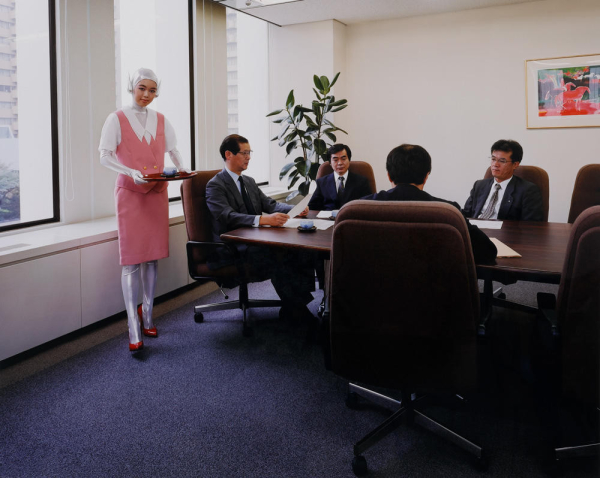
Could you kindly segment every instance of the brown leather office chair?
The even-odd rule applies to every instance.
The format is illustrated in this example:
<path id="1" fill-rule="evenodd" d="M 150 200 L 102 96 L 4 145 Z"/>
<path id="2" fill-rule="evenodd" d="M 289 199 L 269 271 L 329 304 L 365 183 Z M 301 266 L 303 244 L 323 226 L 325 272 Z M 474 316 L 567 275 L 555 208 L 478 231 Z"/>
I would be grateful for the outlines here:
<path id="1" fill-rule="evenodd" d="M 558 337 L 562 396 L 565 401 L 575 403 L 578 412 L 590 408 L 597 414 L 600 406 L 600 206 L 593 206 L 582 212 L 575 221 L 571 232 L 557 297 L 555 309 L 548 309 L 548 294 L 538 294 L 538 302 L 543 315 L 550 321 L 553 331 Z M 568 446 L 555 449 L 556 460 L 576 456 L 589 456 L 600 455 L 600 444 L 597 439 L 595 443 L 576 446 Z"/>
<path id="2" fill-rule="evenodd" d="M 568 223 L 573 223 L 582 211 L 592 206 L 600 205 L 600 164 L 590 164 L 582 167 L 579 171 L 576 178 L 573 191 L 568 219 Z"/>
<path id="3" fill-rule="evenodd" d="M 355 174 L 358 174 L 367 178 L 369 182 L 370 187 L 373 194 L 377 192 L 376 183 L 373 170 L 370 164 L 366 162 L 362 161 L 350 160 L 349 171 Z M 329 161 L 327 161 L 321 164 L 317 172 L 316 179 L 318 179 L 334 172 Z"/>
<path id="4" fill-rule="evenodd" d="M 549 178 L 547 172 L 538 166 L 521 165 L 514 171 L 514 175 L 537 185 L 541 192 L 542 196 L 544 215 L 543 221 L 547 222 L 549 213 Z M 489 166 L 483 179 L 492 178 L 491 169 Z"/>
<path id="5" fill-rule="evenodd" d="M 216 282 L 222 292 L 222 287 L 232 288 L 239 285 L 239 299 L 211 304 L 195 306 L 194 320 L 199 323 L 204 320 L 203 313 L 213 311 L 235 309 L 241 309 L 243 313 L 243 336 L 252 336 L 252 330 L 247 322 L 246 312 L 248 308 L 257 307 L 281 307 L 281 300 L 252 300 L 248 298 L 248 286 L 250 271 L 245 265 L 240 263 L 214 270 L 209 269 L 206 258 L 218 248 L 231 247 L 223 243 L 213 242 L 211 218 L 206 201 L 206 185 L 220 170 L 198 172 L 193 178 L 183 181 L 180 188 L 188 238 L 187 245 L 188 270 L 191 277 L 195 280 L 210 280 Z"/>
<path id="6" fill-rule="evenodd" d="M 470 239 L 464 218 L 456 208 L 440 202 L 381 202 L 358 200 L 345 205 L 337 215 L 332 241 L 330 291 L 330 337 L 332 370 L 346 379 L 377 387 L 400 390 L 401 402 L 376 393 L 360 385 L 351 383 L 347 404 L 353 407 L 358 395 L 387 404 L 397 409 L 393 415 L 354 446 L 353 470 L 358 475 L 366 473 L 366 463 L 362 453 L 399 426 L 405 417 L 445 437 L 477 457 L 481 465 L 486 464 L 482 449 L 427 417 L 415 408 L 414 393 L 467 391 L 474 388 L 476 380 L 476 327 L 479 311 L 478 285 Z"/>

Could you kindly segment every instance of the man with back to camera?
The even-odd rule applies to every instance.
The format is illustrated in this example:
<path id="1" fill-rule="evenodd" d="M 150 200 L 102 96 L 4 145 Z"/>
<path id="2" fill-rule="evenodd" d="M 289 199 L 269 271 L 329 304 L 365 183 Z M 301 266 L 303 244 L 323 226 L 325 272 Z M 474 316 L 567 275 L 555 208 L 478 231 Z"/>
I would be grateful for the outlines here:
<path id="1" fill-rule="evenodd" d="M 212 217 L 213 240 L 221 243 L 220 234 L 243 226 L 254 227 L 265 226 L 282 227 L 289 218 L 287 214 L 294 206 L 278 202 L 266 196 L 259 188 L 253 178 L 242 174 L 248 167 L 252 151 L 248 139 L 233 133 L 225 138 L 220 147 L 220 153 L 225 163 L 224 168 L 208 182 L 206 189 L 206 201 Z M 276 251 L 263 246 L 247 245 L 237 245 L 243 261 L 250 264 L 253 274 L 253 280 L 262 281 L 270 278 L 275 289 L 283 302 L 280 315 L 297 318 L 313 317 L 306 305 L 313 300 L 311 292 L 314 288 L 314 259 L 311 254 L 280 250 Z M 220 250 L 209 258 L 208 267 L 212 270 L 234 264 L 233 252 Z M 309 211 L 305 210 L 304 215 Z"/>
<path id="2" fill-rule="evenodd" d="M 476 181 L 465 204 L 463 212 L 467 217 L 481 219 L 543 221 L 544 215 L 542 196 L 538 186 L 515 175 L 514 171 L 519 167 L 523 154 L 523 149 L 518 142 L 511 140 L 498 140 L 491 146 L 491 168 L 492 178 Z"/>
<path id="3" fill-rule="evenodd" d="M 347 145 L 341 144 L 336 144 L 327 149 L 327 158 L 331 165 L 334 172 L 316 180 L 317 187 L 310 200 L 308 206 L 310 210 L 337 210 L 346 203 L 352 200 L 359 199 L 371 193 L 368 179 L 358 174 L 353 173 L 349 171 L 349 167 L 352 154 L 350 149 Z"/>
<path id="4" fill-rule="evenodd" d="M 402 144 L 391 151 L 387 156 L 386 167 L 389 179 L 394 187 L 387 191 L 383 191 L 363 198 L 363 199 L 383 201 L 438 201 L 453 205 L 460 211 L 460 207 L 458 203 L 436 198 L 427 193 L 423 189 L 431 171 L 431 157 L 425 149 L 418 145 Z M 479 264 L 494 264 L 497 253 L 496 247 L 487 235 L 466 220 L 471 241 L 475 262 Z"/>

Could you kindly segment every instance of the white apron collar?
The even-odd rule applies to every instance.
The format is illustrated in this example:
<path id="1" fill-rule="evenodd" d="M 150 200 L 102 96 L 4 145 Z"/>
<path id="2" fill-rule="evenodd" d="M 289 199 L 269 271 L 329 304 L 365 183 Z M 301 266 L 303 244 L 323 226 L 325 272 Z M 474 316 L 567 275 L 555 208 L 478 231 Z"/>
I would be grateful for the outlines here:
<path id="1" fill-rule="evenodd" d="M 123 112 L 128 120 L 134 132 L 140 141 L 141 142 L 144 137 L 149 145 L 152 137 L 156 140 L 157 124 L 157 112 L 146 107 L 147 114 L 146 125 L 144 128 L 136 116 L 136 113 L 130 105 L 123 108 Z"/>

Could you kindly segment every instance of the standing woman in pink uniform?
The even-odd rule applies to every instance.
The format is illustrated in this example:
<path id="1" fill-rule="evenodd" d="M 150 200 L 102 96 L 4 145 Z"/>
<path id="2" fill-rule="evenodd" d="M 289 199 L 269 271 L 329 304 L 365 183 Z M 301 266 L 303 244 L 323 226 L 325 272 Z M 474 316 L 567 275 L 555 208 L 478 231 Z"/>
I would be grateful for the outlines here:
<path id="1" fill-rule="evenodd" d="M 129 351 L 136 351 L 143 348 L 142 332 L 147 337 L 157 337 L 157 331 L 152 319 L 153 302 L 157 273 L 157 261 L 168 256 L 168 244 L 169 226 L 167 182 L 149 182 L 142 177 L 147 174 L 163 172 L 165 151 L 170 157 L 177 170 L 189 173 L 189 169 L 183 167 L 183 161 L 176 147 L 176 137 L 173 128 L 163 115 L 147 107 L 159 93 L 159 82 L 153 70 L 140 68 L 130 80 L 129 88 L 133 101 L 130 105 L 109 115 L 103 127 L 99 148 L 101 164 L 119 173 L 116 181 L 115 196 L 120 258 L 122 269 L 121 281 L 128 319 L 129 335 Z M 140 282 L 143 294 L 142 304 L 137 308 L 137 301 Z"/>

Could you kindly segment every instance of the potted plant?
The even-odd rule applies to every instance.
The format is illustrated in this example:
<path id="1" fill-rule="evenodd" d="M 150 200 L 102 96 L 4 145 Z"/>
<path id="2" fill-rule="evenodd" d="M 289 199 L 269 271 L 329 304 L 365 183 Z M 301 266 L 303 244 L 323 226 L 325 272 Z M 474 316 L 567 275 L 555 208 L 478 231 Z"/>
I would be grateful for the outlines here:
<path id="1" fill-rule="evenodd" d="M 346 99 L 336 100 L 334 96 L 329 94 L 340 75 L 339 71 L 330 83 L 328 77 L 313 75 L 314 86 L 313 90 L 317 99 L 312 101 L 312 108 L 307 108 L 300 104 L 295 105 L 294 90 L 291 90 L 287 98 L 285 108 L 268 113 L 267 117 L 283 114 L 272 122 L 282 125 L 280 132 L 270 141 L 278 141 L 279 146 L 286 148 L 286 157 L 299 147 L 302 153 L 281 169 L 279 177 L 283 179 L 287 174 L 287 182 L 288 190 L 301 180 L 297 190 L 291 192 L 286 199 L 289 200 L 300 194 L 304 196 L 308 194 L 311 181 L 315 179 L 320 164 L 324 161 L 328 147 L 337 141 L 335 132 L 340 131 L 347 134 L 343 129 L 339 128 L 326 118 L 326 114 L 340 111 L 348 106 Z"/>

